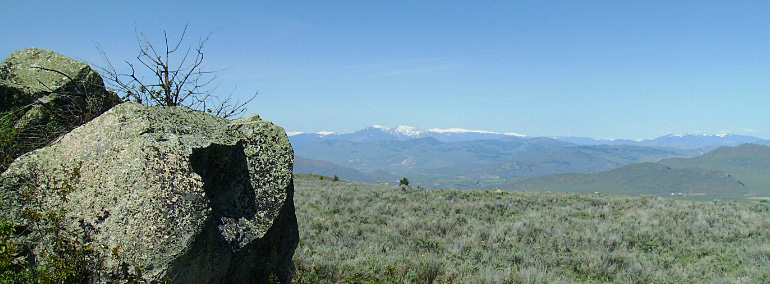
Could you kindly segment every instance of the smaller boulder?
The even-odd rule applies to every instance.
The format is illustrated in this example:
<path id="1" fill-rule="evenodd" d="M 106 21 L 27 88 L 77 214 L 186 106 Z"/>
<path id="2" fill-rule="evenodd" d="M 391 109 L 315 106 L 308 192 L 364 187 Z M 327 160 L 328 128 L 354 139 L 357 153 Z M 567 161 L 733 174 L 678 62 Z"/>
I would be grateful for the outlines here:
<path id="1" fill-rule="evenodd" d="M 53 140 L 103 113 L 122 101 L 115 93 L 106 90 L 101 76 L 86 64 L 51 51 L 34 48 L 30 48 L 15 52 L 0 64 L 0 139 L 0 172 L 5 170 L 7 164 L 20 155 L 48 144 Z"/>

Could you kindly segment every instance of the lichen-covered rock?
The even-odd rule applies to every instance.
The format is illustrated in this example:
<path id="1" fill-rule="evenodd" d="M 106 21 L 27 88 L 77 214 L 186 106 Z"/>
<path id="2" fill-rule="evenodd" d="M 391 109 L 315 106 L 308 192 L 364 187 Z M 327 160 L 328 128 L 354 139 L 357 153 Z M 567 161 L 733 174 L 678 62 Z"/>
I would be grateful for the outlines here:
<path id="1" fill-rule="evenodd" d="M 45 145 L 61 135 L 103 113 L 120 102 L 120 98 L 116 94 L 106 90 L 102 78 L 86 64 L 51 51 L 32 48 L 15 52 L 0 64 L 0 120 L 4 120 L 0 130 L 4 135 L 13 130 L 12 141 L 0 142 L 1 154 L 10 160 L 23 153 Z M 4 170 L 5 164 L 10 161 L 0 161 L 0 171 Z"/>
<path id="2" fill-rule="evenodd" d="M 283 129 L 255 116 L 234 120 L 228 120 L 181 107 L 149 107 L 134 103 L 125 103 L 115 107 L 88 123 L 75 129 L 52 144 L 19 157 L 0 178 L 0 192 L 3 207 L 0 218 L 29 229 L 35 221 L 28 216 L 30 205 L 65 213 L 66 232 L 99 251 L 101 258 L 95 278 L 101 283 L 134 279 L 151 282 L 169 280 L 173 283 L 289 283 L 293 269 L 292 256 L 299 239 L 294 211 L 292 174 L 293 150 Z M 46 232 L 35 232 L 18 238 L 26 242 L 36 242 L 30 251 L 39 253 L 48 246 Z M 32 203 L 28 197 L 30 191 L 37 195 Z"/>

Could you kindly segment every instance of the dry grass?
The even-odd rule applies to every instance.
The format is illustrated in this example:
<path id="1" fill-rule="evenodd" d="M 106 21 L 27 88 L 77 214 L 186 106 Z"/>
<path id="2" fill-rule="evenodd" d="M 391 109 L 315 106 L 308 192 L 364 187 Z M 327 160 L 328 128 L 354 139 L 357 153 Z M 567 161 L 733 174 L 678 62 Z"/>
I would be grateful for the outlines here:
<path id="1" fill-rule="evenodd" d="M 757 202 L 698 202 L 647 197 L 632 197 L 586 194 L 552 193 L 514 193 L 490 191 L 459 191 L 455 190 L 405 191 L 395 187 L 320 180 L 314 176 L 297 175 L 296 180 L 296 204 L 301 240 L 295 255 L 297 270 L 294 283 L 643 283 L 770 283 L 770 205 Z"/>

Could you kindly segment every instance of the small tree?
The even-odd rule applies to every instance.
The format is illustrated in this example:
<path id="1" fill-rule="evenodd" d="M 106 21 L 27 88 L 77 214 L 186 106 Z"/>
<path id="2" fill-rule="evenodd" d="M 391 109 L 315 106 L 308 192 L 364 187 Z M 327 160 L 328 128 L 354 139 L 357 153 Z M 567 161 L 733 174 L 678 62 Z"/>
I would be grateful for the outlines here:
<path id="1" fill-rule="evenodd" d="M 98 49 L 104 60 L 106 65 L 99 68 L 108 86 L 120 95 L 122 99 L 150 105 L 169 106 L 183 106 L 202 111 L 226 118 L 242 114 L 245 110 L 245 106 L 256 97 L 256 93 L 245 102 L 233 101 L 231 95 L 223 99 L 212 93 L 216 87 L 210 86 L 216 79 L 216 71 L 204 70 L 202 66 L 204 57 L 203 48 L 210 35 L 200 39 L 196 46 L 190 45 L 185 48 L 183 44 L 188 25 L 186 24 L 178 40 L 169 42 L 169 37 L 164 29 L 164 44 L 158 48 L 140 31 L 136 31 L 137 42 L 139 46 L 139 54 L 134 62 L 126 60 L 129 72 L 119 72 L 108 58 L 105 51 L 97 45 Z M 144 79 L 144 74 L 149 74 L 150 79 Z"/>
<path id="2" fill-rule="evenodd" d="M 400 185 L 409 186 L 409 180 L 405 177 L 400 180 Z"/>

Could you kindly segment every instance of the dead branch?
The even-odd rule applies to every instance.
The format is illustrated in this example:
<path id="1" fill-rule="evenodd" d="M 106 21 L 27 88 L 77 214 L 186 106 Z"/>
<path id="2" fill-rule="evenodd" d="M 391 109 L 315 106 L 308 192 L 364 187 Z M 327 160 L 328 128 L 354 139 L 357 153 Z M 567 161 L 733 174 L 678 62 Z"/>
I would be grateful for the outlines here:
<path id="1" fill-rule="evenodd" d="M 212 87 L 212 83 L 217 79 L 217 71 L 203 70 L 204 53 L 203 49 L 211 34 L 199 40 L 195 46 L 191 45 L 184 48 L 184 39 L 187 34 L 188 25 L 186 23 L 180 37 L 176 40 L 171 40 L 164 29 L 163 47 L 159 48 L 148 39 L 143 32 L 135 30 L 139 52 L 134 62 L 125 61 L 128 72 L 119 72 L 111 62 L 103 49 L 97 45 L 98 50 L 105 62 L 105 66 L 99 66 L 108 87 L 117 93 L 124 99 L 150 105 L 167 106 L 182 106 L 214 114 L 218 116 L 227 118 L 237 116 L 243 113 L 246 105 L 256 97 L 256 93 L 243 103 L 233 102 L 232 95 L 222 98 L 215 94 L 216 86 Z M 145 73 L 150 79 L 144 78 Z"/>

